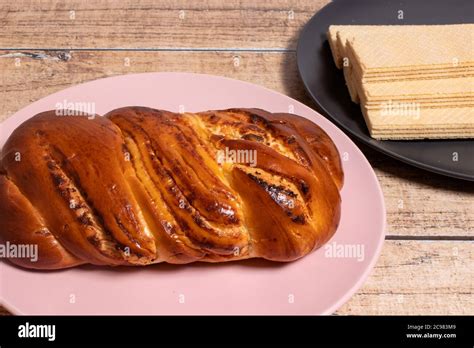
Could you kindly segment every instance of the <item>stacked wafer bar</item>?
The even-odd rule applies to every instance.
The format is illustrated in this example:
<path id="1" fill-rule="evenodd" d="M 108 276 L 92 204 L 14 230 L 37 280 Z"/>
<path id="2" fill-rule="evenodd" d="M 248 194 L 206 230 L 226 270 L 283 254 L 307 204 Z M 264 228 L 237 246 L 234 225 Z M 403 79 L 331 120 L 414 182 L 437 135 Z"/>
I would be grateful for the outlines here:
<path id="1" fill-rule="evenodd" d="M 400 26 L 334 25 L 329 27 L 328 37 L 335 64 L 343 72 L 352 101 L 360 104 L 367 126 L 372 137 L 376 139 L 470 138 L 474 137 L 474 24 L 459 24 L 455 25 L 406 25 Z"/>

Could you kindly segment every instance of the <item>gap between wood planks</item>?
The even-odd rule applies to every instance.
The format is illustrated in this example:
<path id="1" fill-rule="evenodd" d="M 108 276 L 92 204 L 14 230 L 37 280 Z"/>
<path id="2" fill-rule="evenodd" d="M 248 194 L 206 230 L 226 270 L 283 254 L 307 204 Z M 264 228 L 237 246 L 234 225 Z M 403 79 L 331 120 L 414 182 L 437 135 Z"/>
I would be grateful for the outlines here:
<path id="1" fill-rule="evenodd" d="M 140 52 L 141 51 L 159 52 L 178 51 L 201 52 L 231 52 L 235 51 L 242 52 L 262 52 L 267 53 L 278 52 L 276 53 L 284 52 L 295 53 L 296 49 L 280 48 L 251 48 L 253 47 L 241 48 L 237 47 L 231 48 L 207 47 L 194 48 L 190 47 L 173 47 L 151 48 L 78 48 L 26 48 L 21 47 L 17 48 L 4 48 L 0 47 L 0 50 L 9 51 L 59 51 L 63 52 L 76 51 L 134 51 Z"/>
<path id="2" fill-rule="evenodd" d="M 416 236 L 404 235 L 386 235 L 384 240 L 402 240 L 425 241 L 474 241 L 474 237 L 470 236 L 449 236 L 445 235 L 431 236 L 426 236 L 420 235 Z"/>

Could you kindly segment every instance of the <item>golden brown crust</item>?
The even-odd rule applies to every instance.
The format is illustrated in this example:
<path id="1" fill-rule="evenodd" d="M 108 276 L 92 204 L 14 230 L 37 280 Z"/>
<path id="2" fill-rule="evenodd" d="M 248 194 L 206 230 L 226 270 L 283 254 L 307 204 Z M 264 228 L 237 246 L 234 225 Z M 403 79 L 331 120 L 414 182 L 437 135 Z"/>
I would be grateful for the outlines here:
<path id="1" fill-rule="evenodd" d="M 86 263 L 101 265 L 145 265 L 159 262 L 186 263 L 197 261 L 215 262 L 260 257 L 277 261 L 290 261 L 303 256 L 320 246 L 334 234 L 340 218 L 340 191 L 343 181 L 343 173 L 337 149 L 327 134 L 315 124 L 301 117 L 288 114 L 274 114 L 258 109 L 235 109 L 179 114 L 142 107 L 127 107 L 111 111 L 103 117 L 59 116 L 53 111 L 41 113 L 27 121 L 14 131 L 2 150 L 2 167 L 0 180 L 0 240 L 23 244 L 38 244 L 41 259 L 35 263 L 22 259 L 11 259 L 21 266 L 41 269 L 64 268 Z M 246 154 L 247 161 L 218 162 L 219 156 L 230 153 Z"/>

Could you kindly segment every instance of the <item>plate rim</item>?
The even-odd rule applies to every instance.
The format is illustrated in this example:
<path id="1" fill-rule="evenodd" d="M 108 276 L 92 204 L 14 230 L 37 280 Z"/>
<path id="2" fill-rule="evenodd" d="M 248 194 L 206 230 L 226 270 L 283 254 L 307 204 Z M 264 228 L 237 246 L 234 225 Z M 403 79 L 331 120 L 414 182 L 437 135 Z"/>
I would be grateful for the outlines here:
<path id="1" fill-rule="evenodd" d="M 281 98 L 287 98 L 291 100 L 309 113 L 313 113 L 321 117 L 333 131 L 337 133 L 348 141 L 356 152 L 360 155 L 362 162 L 368 167 L 371 179 L 375 184 L 377 194 L 378 204 L 381 210 L 382 223 L 380 227 L 380 232 L 372 258 L 365 268 L 363 272 L 359 273 L 357 279 L 350 288 L 337 300 L 323 312 L 314 315 L 331 315 L 353 297 L 365 282 L 373 270 L 377 262 L 380 258 L 387 232 L 387 220 L 386 207 L 382 188 L 378 179 L 372 166 L 364 154 L 352 139 L 328 118 L 300 101 L 282 93 L 258 84 L 224 76 L 189 72 L 148 72 L 124 74 L 100 78 L 80 83 L 47 95 L 33 102 L 24 106 L 9 117 L 1 122 L 0 126 L 9 120 L 13 120 L 16 114 L 21 112 L 46 98 L 48 98 L 79 86 L 107 79 L 119 79 L 133 76 L 137 78 L 144 75 L 180 75 L 190 79 L 194 76 L 219 80 L 226 80 L 230 82 L 243 84 L 264 90 L 274 94 Z M 27 314 L 5 299 L 0 288 L 0 303 L 13 314 L 19 315 L 23 315 Z M 1 260 L 0 265 L 0 275 L 4 263 L 11 267 L 17 267 L 12 265 L 6 260 Z M 282 314 L 269 314 L 263 313 L 258 315 L 264 315 L 277 316 Z M 297 316 L 303 314 L 284 314 Z M 5 142 L 11 134 L 10 132 L 6 137 Z M 196 315 L 194 314 L 184 314 L 187 315 Z M 306 118 L 305 116 L 299 115 Z M 322 127 L 325 132 L 326 130 Z"/>

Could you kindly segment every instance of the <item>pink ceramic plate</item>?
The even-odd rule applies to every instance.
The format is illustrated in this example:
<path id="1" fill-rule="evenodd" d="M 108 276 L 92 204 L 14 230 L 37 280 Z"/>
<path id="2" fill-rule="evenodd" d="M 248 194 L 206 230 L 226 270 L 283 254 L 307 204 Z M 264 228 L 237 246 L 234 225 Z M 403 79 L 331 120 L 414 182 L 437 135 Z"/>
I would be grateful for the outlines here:
<path id="1" fill-rule="evenodd" d="M 54 109 L 57 103 L 74 102 L 93 102 L 97 113 L 103 114 L 115 108 L 132 105 L 146 106 L 174 111 L 197 111 L 238 107 L 257 107 L 273 112 L 290 112 L 306 117 L 322 127 L 335 142 L 343 159 L 345 182 L 342 192 L 342 219 L 335 235 L 326 246 L 295 262 L 283 264 L 256 260 L 215 264 L 198 263 L 181 266 L 162 264 L 137 268 L 112 268 L 87 266 L 61 271 L 43 272 L 20 269 L 7 262 L 0 262 L 0 297 L 2 304 L 16 314 L 289 314 L 330 314 L 351 297 L 363 283 L 376 261 L 383 243 L 385 227 L 385 211 L 382 193 L 375 175 L 367 160 L 347 136 L 321 115 L 299 102 L 281 94 L 249 83 L 216 76 L 182 73 L 148 73 L 113 77 L 82 84 L 51 95 L 28 106 L 1 124 L 0 148 L 16 127 L 30 117 L 42 111 Z"/>

